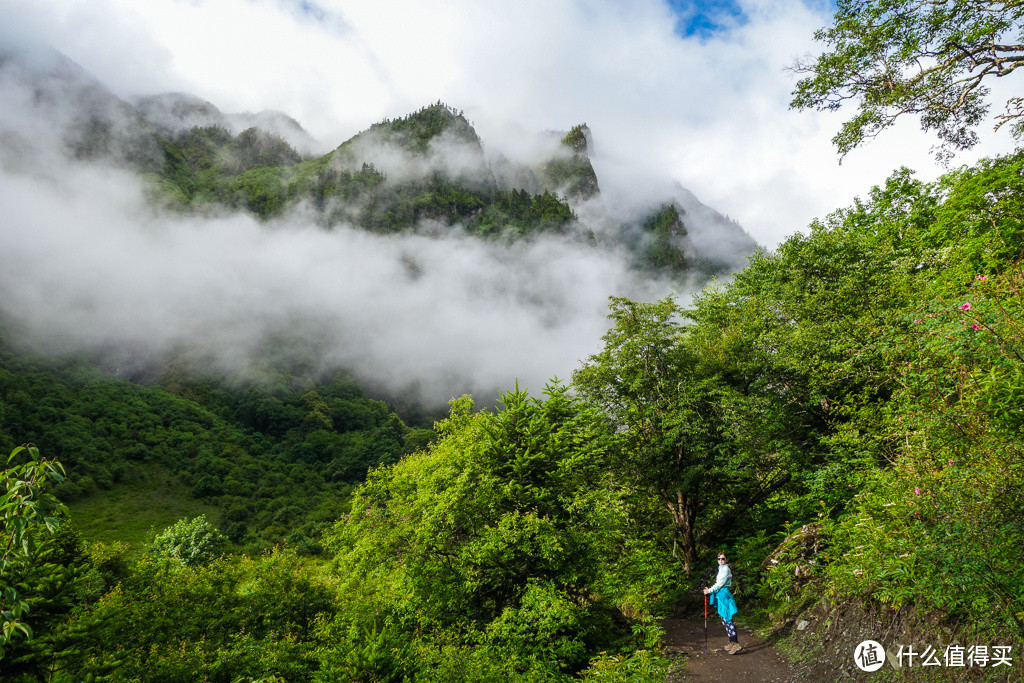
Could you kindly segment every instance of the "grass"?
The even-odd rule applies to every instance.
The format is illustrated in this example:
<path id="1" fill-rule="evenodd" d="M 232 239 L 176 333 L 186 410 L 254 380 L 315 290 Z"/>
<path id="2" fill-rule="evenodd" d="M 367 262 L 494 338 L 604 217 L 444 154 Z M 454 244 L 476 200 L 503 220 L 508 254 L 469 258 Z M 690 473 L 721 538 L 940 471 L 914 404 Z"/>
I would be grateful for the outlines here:
<path id="1" fill-rule="evenodd" d="M 109 543 L 119 541 L 128 543 L 134 551 L 150 541 L 163 529 L 181 519 L 194 517 L 205 514 L 212 521 L 216 522 L 219 510 L 190 496 L 189 489 L 168 470 L 158 465 L 146 464 L 135 468 L 111 488 L 68 504 L 71 520 L 86 541 Z"/>

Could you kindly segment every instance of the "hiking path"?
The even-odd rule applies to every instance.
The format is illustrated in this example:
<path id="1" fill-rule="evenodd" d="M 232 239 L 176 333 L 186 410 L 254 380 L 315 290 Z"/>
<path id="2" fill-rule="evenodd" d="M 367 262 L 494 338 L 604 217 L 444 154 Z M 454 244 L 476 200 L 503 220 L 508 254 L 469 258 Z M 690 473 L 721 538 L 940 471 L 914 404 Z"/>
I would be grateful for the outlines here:
<path id="1" fill-rule="evenodd" d="M 662 643 L 664 651 L 673 662 L 666 680 L 670 683 L 740 682 L 757 683 L 789 683 L 798 680 L 797 671 L 789 665 L 772 644 L 737 622 L 737 635 L 742 648 L 737 654 L 731 655 L 723 649 L 728 641 L 720 620 L 716 614 L 714 619 L 707 619 L 707 650 L 705 651 L 705 622 L 703 618 L 670 618 L 660 621 L 665 633 Z"/>

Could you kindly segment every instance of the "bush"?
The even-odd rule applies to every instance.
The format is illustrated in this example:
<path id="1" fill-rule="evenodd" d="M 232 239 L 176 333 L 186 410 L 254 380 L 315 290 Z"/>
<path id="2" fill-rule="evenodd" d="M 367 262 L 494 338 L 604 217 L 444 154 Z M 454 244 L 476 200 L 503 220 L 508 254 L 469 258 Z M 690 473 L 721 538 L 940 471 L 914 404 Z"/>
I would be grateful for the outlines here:
<path id="1" fill-rule="evenodd" d="M 253 558 L 230 556 L 194 568 L 151 558 L 140 558 L 127 577 L 88 608 L 76 611 L 53 635 L 63 645 L 58 666 L 64 680 L 83 681 L 103 677 L 118 681 L 247 681 L 275 676 L 288 681 L 310 681 L 318 667 L 313 639 L 313 624 L 334 614 L 333 592 L 321 575 L 288 551 Z"/>
<path id="2" fill-rule="evenodd" d="M 187 566 L 195 566 L 203 564 L 211 559 L 225 548 L 227 541 L 225 536 L 206 520 L 205 516 L 199 516 L 190 521 L 181 520 L 164 530 L 153 542 L 151 548 L 154 553 L 177 559 Z"/>

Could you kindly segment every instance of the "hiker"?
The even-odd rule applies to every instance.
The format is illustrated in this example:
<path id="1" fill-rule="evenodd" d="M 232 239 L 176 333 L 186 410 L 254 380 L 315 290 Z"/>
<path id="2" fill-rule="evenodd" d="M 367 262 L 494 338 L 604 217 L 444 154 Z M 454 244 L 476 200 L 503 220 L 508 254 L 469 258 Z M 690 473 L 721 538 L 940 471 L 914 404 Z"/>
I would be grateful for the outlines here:
<path id="1" fill-rule="evenodd" d="M 719 568 L 715 584 L 704 589 L 704 594 L 711 596 L 711 605 L 716 605 L 729 639 L 729 643 L 724 648 L 730 655 L 734 655 L 743 648 L 738 642 L 735 626 L 733 622 L 733 617 L 738 611 L 735 601 L 730 591 L 732 576 L 728 563 L 727 557 L 724 552 L 718 552 L 718 558 Z"/>

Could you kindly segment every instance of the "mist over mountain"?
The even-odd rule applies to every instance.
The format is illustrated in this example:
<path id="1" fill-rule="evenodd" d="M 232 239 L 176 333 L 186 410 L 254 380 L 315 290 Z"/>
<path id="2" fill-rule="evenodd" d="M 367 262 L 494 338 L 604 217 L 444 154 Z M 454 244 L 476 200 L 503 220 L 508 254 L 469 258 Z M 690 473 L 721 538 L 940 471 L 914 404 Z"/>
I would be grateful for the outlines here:
<path id="1" fill-rule="evenodd" d="M 221 127 L 236 135 L 249 128 L 256 128 L 284 139 L 289 145 L 302 154 L 311 154 L 324 151 L 323 145 L 309 134 L 298 121 L 281 111 L 265 110 L 255 114 L 247 113 L 225 114 L 211 103 L 193 95 L 175 92 L 137 98 L 134 104 L 142 118 L 160 134 L 169 137 L 186 133 L 193 128 Z"/>
<path id="2" fill-rule="evenodd" d="M 43 170 L 68 160 L 98 160 L 119 165 L 128 164 L 141 168 L 156 168 L 160 163 L 160 147 L 137 110 L 112 92 L 78 65 L 55 50 L 42 48 L 12 50 L 0 47 L 0 84 L 4 97 L 0 105 L 0 132 L 3 154 L 0 158 L 5 170 Z"/>
<path id="3" fill-rule="evenodd" d="M 552 376 L 565 376 L 600 344 L 609 295 L 651 299 L 672 292 L 687 293 L 741 265 L 757 245 L 740 227 L 677 186 L 649 198 L 649 188 L 626 201 L 604 193 L 598 172 L 599 135 L 581 123 L 562 133 L 538 132 L 528 146 L 482 140 L 463 113 L 442 103 L 375 124 L 331 150 L 284 113 L 224 114 L 211 102 L 183 93 L 142 96 L 131 102 L 119 98 L 86 71 L 54 50 L 0 50 L 0 208 L 6 220 L 0 235 L 0 314 L 12 340 L 53 352 L 94 354 L 121 374 L 141 376 L 174 360 L 252 377 L 266 361 L 267 339 L 277 339 L 311 374 L 341 367 L 369 385 L 436 405 L 464 391 L 488 397 L 516 382 L 537 389 Z"/>

